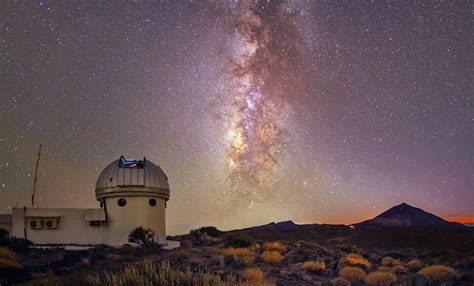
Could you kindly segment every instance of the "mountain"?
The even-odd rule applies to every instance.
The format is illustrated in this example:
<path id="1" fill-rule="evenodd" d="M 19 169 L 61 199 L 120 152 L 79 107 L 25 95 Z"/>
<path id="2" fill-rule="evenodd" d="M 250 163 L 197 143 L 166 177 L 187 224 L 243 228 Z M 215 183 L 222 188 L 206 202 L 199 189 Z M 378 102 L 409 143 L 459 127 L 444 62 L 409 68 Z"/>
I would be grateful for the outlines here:
<path id="1" fill-rule="evenodd" d="M 376 229 L 391 227 L 415 227 L 424 228 L 447 229 L 463 229 L 468 228 L 461 224 L 447 221 L 437 216 L 415 207 L 409 205 L 405 203 L 393 207 L 374 218 L 352 225 L 357 228 Z"/>

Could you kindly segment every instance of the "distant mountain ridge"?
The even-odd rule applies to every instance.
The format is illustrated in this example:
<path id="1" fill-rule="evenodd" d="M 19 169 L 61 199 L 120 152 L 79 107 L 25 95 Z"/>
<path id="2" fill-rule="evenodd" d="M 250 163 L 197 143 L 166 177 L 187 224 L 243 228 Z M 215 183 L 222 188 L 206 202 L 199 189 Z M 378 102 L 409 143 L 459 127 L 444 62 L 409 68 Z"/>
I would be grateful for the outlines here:
<path id="1" fill-rule="evenodd" d="M 405 203 L 393 207 L 374 218 L 353 225 L 354 227 L 361 228 L 368 228 L 366 229 L 375 228 L 400 227 L 414 227 L 427 228 L 450 229 L 464 229 L 468 227 L 454 222 L 449 222 L 437 216 L 415 207 L 409 205 Z"/>

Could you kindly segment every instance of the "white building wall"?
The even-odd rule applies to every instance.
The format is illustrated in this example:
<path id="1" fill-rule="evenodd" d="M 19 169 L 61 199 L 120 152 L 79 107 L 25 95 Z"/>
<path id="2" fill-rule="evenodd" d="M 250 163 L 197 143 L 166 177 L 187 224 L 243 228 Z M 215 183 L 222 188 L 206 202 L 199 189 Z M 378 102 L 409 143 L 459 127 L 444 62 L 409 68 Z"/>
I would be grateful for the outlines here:
<path id="1" fill-rule="evenodd" d="M 36 244 L 78 244 L 82 245 L 93 244 L 103 244 L 107 226 L 90 226 L 88 221 L 84 220 L 85 209 L 70 209 L 36 208 L 15 208 L 13 211 L 13 227 L 12 234 L 15 236 L 29 239 Z M 59 217 L 59 222 L 56 229 L 45 229 L 47 228 L 35 229 L 31 228 L 29 221 L 34 217 Z"/>
<path id="2" fill-rule="evenodd" d="M 165 214 L 165 200 L 161 198 L 157 197 L 139 196 L 141 197 L 127 196 L 120 197 L 111 197 L 105 198 L 108 221 L 107 230 L 107 234 L 105 240 L 106 244 L 114 246 L 120 246 L 128 242 L 128 235 L 133 229 L 139 226 L 146 228 L 150 228 L 156 232 L 160 241 L 164 241 L 166 238 L 166 230 L 165 223 L 166 219 Z M 118 205 L 118 201 L 121 197 L 127 201 L 125 206 L 121 207 Z M 156 206 L 149 206 L 149 199 L 155 199 L 157 203 Z"/>

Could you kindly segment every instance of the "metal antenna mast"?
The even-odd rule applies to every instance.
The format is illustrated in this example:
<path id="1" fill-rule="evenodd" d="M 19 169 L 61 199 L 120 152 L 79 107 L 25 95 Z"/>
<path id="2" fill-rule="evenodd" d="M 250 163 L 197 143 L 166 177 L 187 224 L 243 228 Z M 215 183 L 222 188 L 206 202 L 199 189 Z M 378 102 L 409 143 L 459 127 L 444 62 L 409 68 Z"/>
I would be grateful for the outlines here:
<path id="1" fill-rule="evenodd" d="M 34 183 L 32 197 L 32 206 L 34 209 L 35 205 L 35 195 L 36 191 L 37 177 L 38 170 L 41 153 L 41 149 L 42 145 L 40 143 L 39 148 L 39 149 L 37 157 L 35 172 Z"/>

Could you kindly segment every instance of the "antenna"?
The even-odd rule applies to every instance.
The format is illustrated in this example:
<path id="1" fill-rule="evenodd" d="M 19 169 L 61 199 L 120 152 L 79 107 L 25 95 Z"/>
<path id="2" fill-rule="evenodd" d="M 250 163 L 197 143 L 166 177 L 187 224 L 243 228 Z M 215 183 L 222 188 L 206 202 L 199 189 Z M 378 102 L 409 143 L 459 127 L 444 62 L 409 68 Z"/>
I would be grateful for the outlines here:
<path id="1" fill-rule="evenodd" d="M 39 149 L 37 157 L 35 172 L 34 183 L 32 197 L 32 206 L 34 209 L 35 205 L 35 195 L 36 191 L 37 177 L 38 170 L 41 153 L 41 149 L 42 145 L 40 143 L 39 148 Z M 37 206 L 38 208 L 38 204 L 37 202 Z"/>

